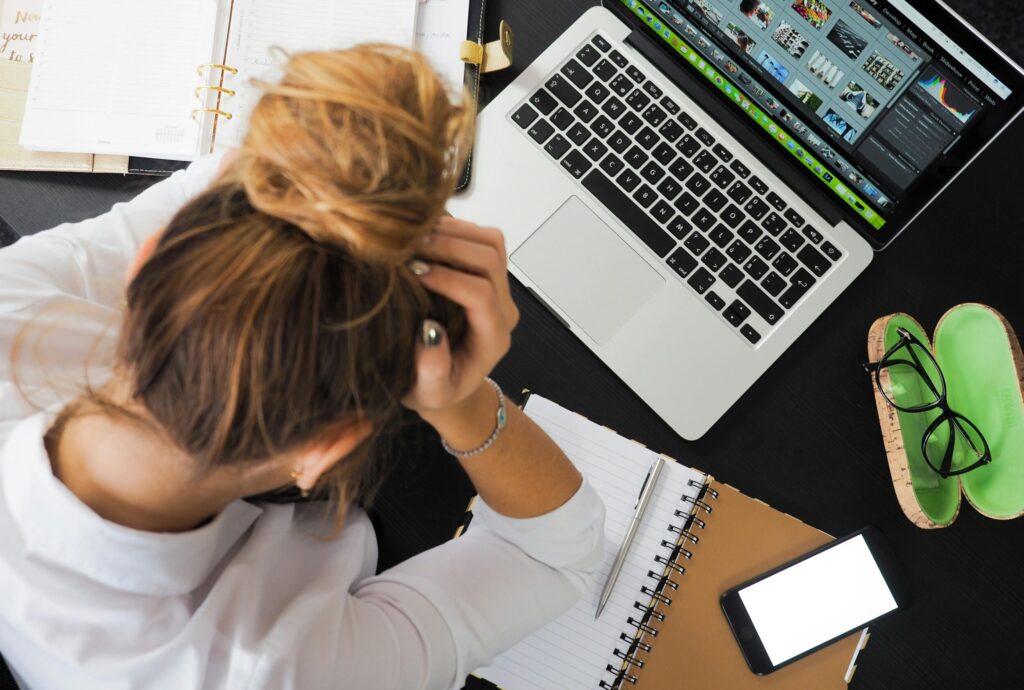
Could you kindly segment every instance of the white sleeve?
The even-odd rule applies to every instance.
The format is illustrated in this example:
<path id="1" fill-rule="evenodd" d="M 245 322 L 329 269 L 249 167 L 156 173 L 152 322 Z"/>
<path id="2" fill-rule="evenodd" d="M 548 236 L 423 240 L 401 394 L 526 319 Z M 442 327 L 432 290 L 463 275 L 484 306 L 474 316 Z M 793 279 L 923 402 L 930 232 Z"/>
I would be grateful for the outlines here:
<path id="1" fill-rule="evenodd" d="M 463 536 L 414 557 L 385 572 L 354 584 L 345 601 L 341 624 L 305 622 L 305 630 L 331 631 L 311 646 L 301 645 L 309 655 L 307 662 L 283 657 L 265 667 L 269 676 L 257 680 L 261 688 L 303 674 L 303 668 L 332 659 L 334 667 L 329 674 L 335 684 L 316 687 L 371 688 L 378 690 L 418 690 L 462 687 L 468 675 L 572 607 L 604 558 L 604 504 L 586 481 L 566 504 L 546 515 L 524 520 L 505 518 L 478 502 L 473 524 Z M 321 605 L 320 617 L 327 619 L 338 612 Z"/>
<path id="2" fill-rule="evenodd" d="M 23 388 L 49 388 L 57 381 L 80 380 L 87 364 L 101 367 L 108 362 L 93 361 L 106 353 L 116 323 L 124 296 L 126 274 L 142 243 L 149 235 L 162 229 L 186 202 L 201 192 L 217 175 L 223 153 L 203 158 L 144 191 L 133 200 L 115 205 L 109 212 L 92 219 L 62 225 L 25 238 L 0 251 L 0 422 L 15 420 L 33 412 L 13 382 L 15 373 Z M 20 359 L 17 373 L 11 370 L 11 355 L 15 344 L 29 323 L 39 326 L 31 332 L 44 340 L 40 347 L 26 346 L 23 352 L 40 352 L 37 362 Z M 32 402 L 45 406 L 60 396 L 45 394 Z"/>

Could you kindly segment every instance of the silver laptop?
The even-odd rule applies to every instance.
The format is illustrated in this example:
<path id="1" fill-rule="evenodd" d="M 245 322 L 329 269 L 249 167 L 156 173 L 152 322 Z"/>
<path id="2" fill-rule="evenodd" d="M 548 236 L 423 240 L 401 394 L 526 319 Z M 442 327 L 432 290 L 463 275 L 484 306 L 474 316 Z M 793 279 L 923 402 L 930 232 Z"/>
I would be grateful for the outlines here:
<path id="1" fill-rule="evenodd" d="M 481 113 L 472 184 L 448 206 L 455 215 L 505 230 L 512 273 L 685 439 L 698 439 L 902 230 L 1018 115 L 1024 104 L 1024 72 L 938 1 L 886 0 L 609 0 L 583 15 Z"/>

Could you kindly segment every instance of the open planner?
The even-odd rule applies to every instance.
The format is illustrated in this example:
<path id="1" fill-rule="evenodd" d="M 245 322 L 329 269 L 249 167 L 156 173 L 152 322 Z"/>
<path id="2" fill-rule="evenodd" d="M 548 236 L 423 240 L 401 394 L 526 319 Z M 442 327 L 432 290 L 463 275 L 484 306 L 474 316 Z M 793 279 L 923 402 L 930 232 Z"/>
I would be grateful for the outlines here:
<path id="1" fill-rule="evenodd" d="M 723 591 L 828 541 L 829 536 L 692 468 L 667 461 L 612 595 L 599 620 L 593 619 L 600 592 L 631 518 L 636 499 L 656 453 L 539 396 L 530 395 L 523 410 L 558 443 L 604 500 L 607 508 L 605 561 L 593 585 L 571 611 L 520 643 L 475 674 L 507 690 L 590 690 L 628 687 L 651 688 L 844 688 L 854 672 L 857 655 L 867 640 L 866 629 L 766 676 L 756 676 L 747 668 L 718 602 Z"/>
<path id="2" fill-rule="evenodd" d="M 450 58 L 434 67 L 461 93 L 463 64 L 458 60 L 458 42 L 464 40 L 470 0 L 372 0 L 103 0 L 46 0 L 42 9 L 43 20 L 19 144 L 31 150 L 123 154 L 186 161 L 217 148 L 238 146 L 245 133 L 249 115 L 262 93 L 252 79 L 273 80 L 285 53 L 345 48 L 359 43 L 382 42 L 419 48 L 429 56 L 433 49 L 450 50 Z M 456 22 L 449 37 L 443 31 L 448 22 Z M 423 27 L 416 23 L 422 13 Z"/>

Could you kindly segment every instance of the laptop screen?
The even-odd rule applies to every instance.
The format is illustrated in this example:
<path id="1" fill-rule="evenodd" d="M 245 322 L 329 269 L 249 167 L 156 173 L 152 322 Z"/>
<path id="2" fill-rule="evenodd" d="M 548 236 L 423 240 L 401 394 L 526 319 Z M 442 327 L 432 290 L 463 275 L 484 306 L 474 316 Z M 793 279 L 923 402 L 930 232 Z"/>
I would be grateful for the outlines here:
<path id="1" fill-rule="evenodd" d="M 844 216 L 878 247 L 906 225 L 1019 110 L 1024 90 L 1021 74 L 946 13 L 934 11 L 934 3 L 914 3 L 919 7 L 931 5 L 932 20 L 905 0 L 616 0 L 631 12 L 707 85 L 748 116 L 755 129 L 768 138 L 841 206 Z M 944 28 L 932 23 L 940 13 Z"/>

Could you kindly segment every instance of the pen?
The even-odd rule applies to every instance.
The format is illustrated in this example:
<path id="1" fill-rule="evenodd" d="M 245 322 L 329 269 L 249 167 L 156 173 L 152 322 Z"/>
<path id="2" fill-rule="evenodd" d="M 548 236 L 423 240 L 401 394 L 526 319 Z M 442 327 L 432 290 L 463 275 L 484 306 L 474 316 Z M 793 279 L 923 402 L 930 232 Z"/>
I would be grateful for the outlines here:
<path id="1" fill-rule="evenodd" d="M 652 465 L 644 481 L 635 507 L 634 514 L 625 534 L 624 538 L 600 596 L 594 620 L 598 619 L 610 596 L 617 580 L 635 534 L 648 505 L 664 463 L 664 458 L 659 456 Z"/>

